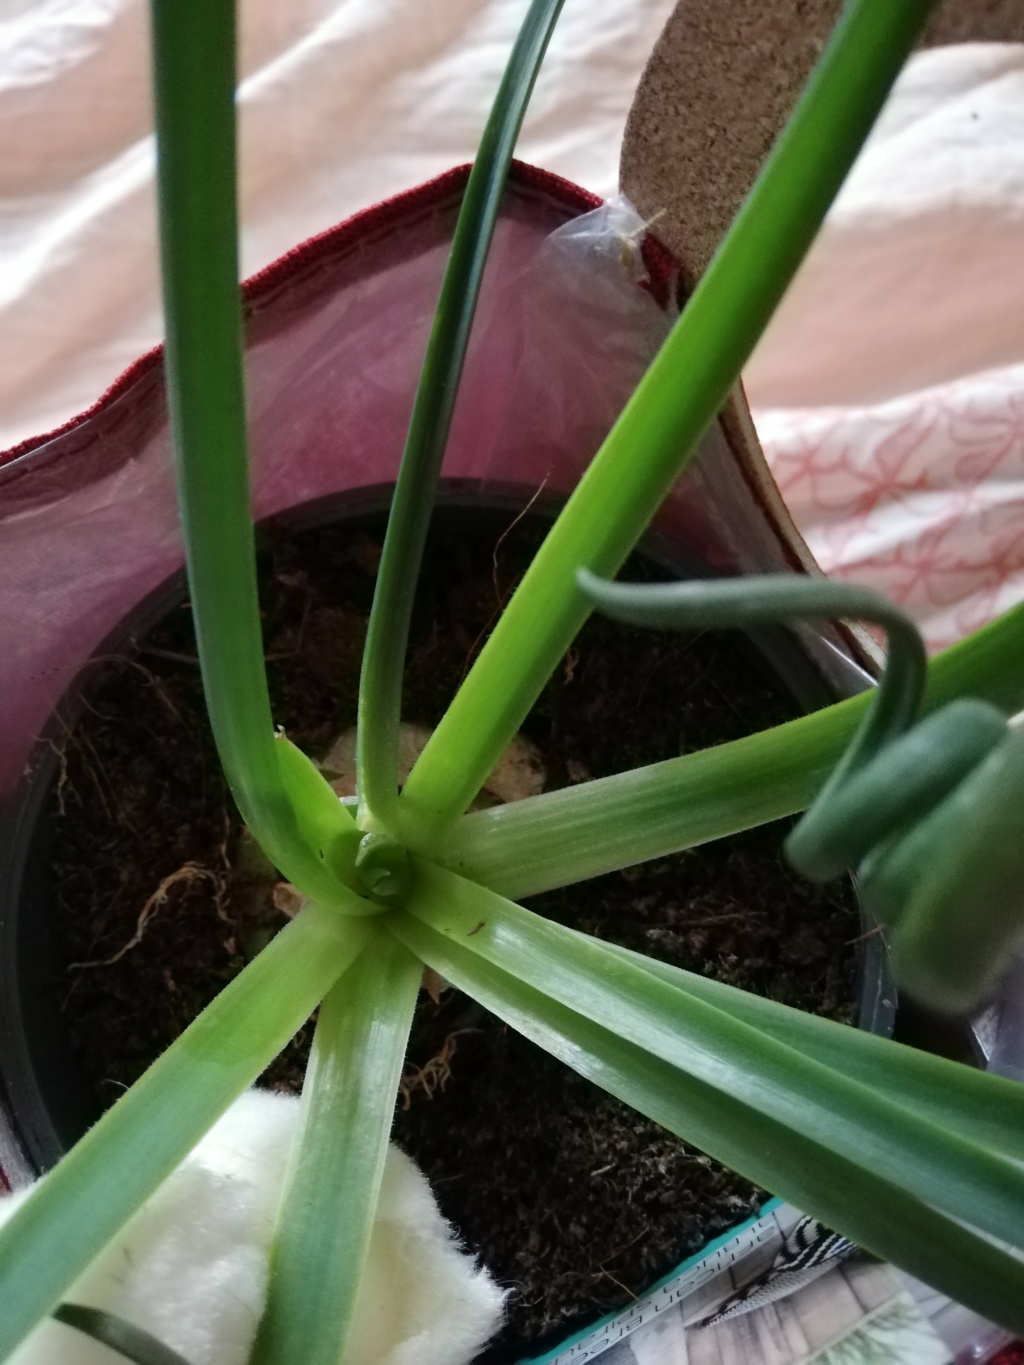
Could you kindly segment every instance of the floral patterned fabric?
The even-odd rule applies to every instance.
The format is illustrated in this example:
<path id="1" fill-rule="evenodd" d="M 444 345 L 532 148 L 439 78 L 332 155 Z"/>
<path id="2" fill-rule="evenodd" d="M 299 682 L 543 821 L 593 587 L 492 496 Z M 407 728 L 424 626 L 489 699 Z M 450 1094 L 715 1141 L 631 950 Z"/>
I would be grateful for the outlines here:
<path id="1" fill-rule="evenodd" d="M 853 408 L 829 407 L 759 412 L 758 426 L 770 464 L 784 496 L 822 568 L 834 576 L 872 586 L 889 594 L 921 624 L 931 650 L 950 645 L 1024 598 L 1024 364 L 974 375 L 885 402 Z"/>

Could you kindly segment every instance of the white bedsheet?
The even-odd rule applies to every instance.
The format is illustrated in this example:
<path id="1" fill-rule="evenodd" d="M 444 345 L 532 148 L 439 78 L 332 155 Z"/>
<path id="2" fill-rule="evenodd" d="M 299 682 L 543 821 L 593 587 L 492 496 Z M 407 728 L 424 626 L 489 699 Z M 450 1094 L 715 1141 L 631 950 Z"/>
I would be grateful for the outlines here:
<path id="1" fill-rule="evenodd" d="M 922 625 L 933 649 L 952 642 L 1024 598 L 1024 46 L 970 45 L 920 54 L 911 62 L 802 271 L 754 357 L 745 379 L 765 449 L 787 500 L 823 568 L 835 575 L 874 585 L 894 596 Z"/>
<path id="2" fill-rule="evenodd" d="M 1024 46 L 977 45 L 915 57 L 817 246 L 745 376 L 767 450 L 803 530 L 826 569 L 892 590 L 923 622 L 933 644 L 945 643 L 1024 594 Z M 0 448 L 53 426 L 93 401 L 118 373 L 159 336 L 145 0 L 0 0 Z M 469 158 L 525 0 L 244 0 L 241 66 L 243 267 L 249 274 L 297 242 L 371 203 Z M 673 0 L 568 0 L 520 146 L 520 155 L 606 195 L 614 190 L 621 130 L 639 72 Z"/>

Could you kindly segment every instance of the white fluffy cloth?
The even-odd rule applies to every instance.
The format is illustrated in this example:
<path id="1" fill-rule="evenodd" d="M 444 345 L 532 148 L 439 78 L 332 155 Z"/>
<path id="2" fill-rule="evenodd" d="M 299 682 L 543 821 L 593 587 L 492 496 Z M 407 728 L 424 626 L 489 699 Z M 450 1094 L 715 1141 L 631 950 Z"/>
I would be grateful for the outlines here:
<path id="1" fill-rule="evenodd" d="M 71 1290 L 66 1300 L 109 1310 L 147 1330 L 196 1365 L 246 1365 L 265 1297 L 269 1247 L 299 1101 L 255 1089 L 243 1095 Z M 460 1249 L 436 1205 L 425 1178 L 406 1155 L 390 1147 L 371 1246 L 344 1365 L 467 1365 L 501 1323 L 503 1295 L 484 1270 Z M 70 1327 L 47 1320 L 11 1358 L 10 1365 L 112 1365 L 113 1354 Z M 0 1200 L 0 1222 L 7 1218 L 29 1190 Z"/>

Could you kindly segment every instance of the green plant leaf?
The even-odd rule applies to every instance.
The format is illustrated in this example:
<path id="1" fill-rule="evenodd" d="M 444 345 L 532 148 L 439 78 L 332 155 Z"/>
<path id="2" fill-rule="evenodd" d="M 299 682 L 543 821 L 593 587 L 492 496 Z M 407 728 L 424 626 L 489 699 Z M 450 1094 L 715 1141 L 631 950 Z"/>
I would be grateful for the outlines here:
<path id="1" fill-rule="evenodd" d="M 581 565 L 606 578 L 614 575 L 639 538 L 716 415 L 800 263 L 932 8 L 930 0 L 855 0 L 846 9 L 804 93 L 743 206 L 666 342 L 564 509 L 407 781 L 399 804 L 422 835 L 435 833 L 464 811 L 558 663 L 590 609 L 573 576 Z"/>
<path id="2" fill-rule="evenodd" d="M 107 1311 L 73 1303 L 62 1303 L 51 1313 L 54 1319 L 74 1329 L 116 1352 L 136 1365 L 191 1365 L 187 1360 L 147 1332 L 124 1319 Z"/>
<path id="3" fill-rule="evenodd" d="M 337 1365 L 343 1357 L 374 1219 L 405 1050 L 422 973 L 422 963 L 383 928 L 376 928 L 356 973 L 346 974 L 323 1000 L 304 1086 L 300 1127 L 284 1191 L 272 1253 L 269 1292 L 253 1355 L 253 1365 Z"/>
<path id="4" fill-rule="evenodd" d="M 244 969 L 57 1165 L 0 1229 L 0 1359 L 6 1359 L 34 1325 L 50 1311 L 93 1260 L 243 1090 L 287 1043 L 366 944 L 371 925 L 310 904 Z"/>
<path id="5" fill-rule="evenodd" d="M 684 990 L 854 1081 L 859 1081 L 964 1138 L 1017 1161 L 1024 1162 L 1024 1087 L 1014 1081 L 988 1074 L 847 1025 L 821 1018 L 606 942 L 606 949 L 626 958 L 676 988 Z"/>
<path id="6" fill-rule="evenodd" d="M 545 53 L 564 0 L 531 0 L 499 87 L 464 194 L 421 375 L 392 504 L 367 635 L 360 686 L 357 743 L 357 775 L 362 817 L 367 824 L 393 821 L 397 792 L 399 732 L 403 669 L 414 593 L 484 270 L 517 137 Z"/>
<path id="7" fill-rule="evenodd" d="M 254 538 L 249 506 L 235 192 L 235 32 L 233 0 L 152 0 L 154 71 L 160 235 L 166 333 L 165 368 L 189 585 L 207 705 L 222 764 L 240 813 L 273 863 L 307 895 L 340 909 L 353 907 L 338 876 L 328 872 L 308 843 L 281 777 L 265 674 L 255 570 Z M 338 808 L 336 823 L 340 844 L 346 846 L 348 816 Z"/>
<path id="8" fill-rule="evenodd" d="M 799 812 L 813 800 L 849 742 L 871 699 L 867 693 L 741 740 L 466 816 L 423 850 L 432 859 L 511 898 L 521 898 L 670 853 Z M 1011 713 L 1024 707 L 1024 606 L 1018 606 L 968 639 L 942 652 L 930 662 L 924 708 L 931 713 L 958 697 L 975 696 Z"/>
<path id="9" fill-rule="evenodd" d="M 448 872 L 424 863 L 407 904 L 407 912 L 570 1008 L 697 1079 L 727 1093 L 768 1118 L 803 1133 L 852 1162 L 875 1172 L 941 1211 L 1001 1240 L 1020 1246 L 1024 1227 L 1024 1169 L 893 1102 L 867 1085 L 850 1080 L 688 992 L 679 990 L 585 935 L 578 935 Z"/>
<path id="10" fill-rule="evenodd" d="M 422 959 L 519 1031 L 608 1092 L 753 1181 L 787 1199 L 862 1246 L 1013 1331 L 1024 1331 L 1024 1264 L 941 1214 L 882 1176 L 815 1141 L 800 1127 L 792 1128 L 772 1120 L 727 1091 L 699 1081 L 536 990 L 481 956 L 405 914 L 390 920 L 390 926 Z"/>

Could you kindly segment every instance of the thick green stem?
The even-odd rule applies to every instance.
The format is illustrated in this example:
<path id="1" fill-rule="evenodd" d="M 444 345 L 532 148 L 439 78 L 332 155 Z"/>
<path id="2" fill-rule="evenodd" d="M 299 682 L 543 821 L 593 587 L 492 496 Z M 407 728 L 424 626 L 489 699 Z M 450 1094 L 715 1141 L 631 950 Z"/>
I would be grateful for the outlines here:
<path id="1" fill-rule="evenodd" d="M 234 95 L 235 43 L 233 0 L 152 0 L 161 256 L 166 330 L 165 366 L 189 584 L 208 711 L 224 770 L 241 814 L 273 862 L 308 895 L 341 908 L 353 903 L 338 890 L 354 859 L 359 832 L 338 803 L 335 817 L 339 858 L 330 868 L 306 838 L 280 772 L 264 666 L 249 498 L 242 357 L 241 296 L 238 282 Z"/>
<path id="2" fill-rule="evenodd" d="M 928 0 L 854 0 L 843 16 L 803 96 L 745 204 L 667 341 L 562 513 L 410 777 L 399 803 L 409 827 L 432 834 L 465 810 L 588 614 L 589 605 L 575 583 L 576 568 L 585 567 L 604 577 L 612 577 L 639 538 L 721 406 L 812 241 L 932 7 Z"/>

